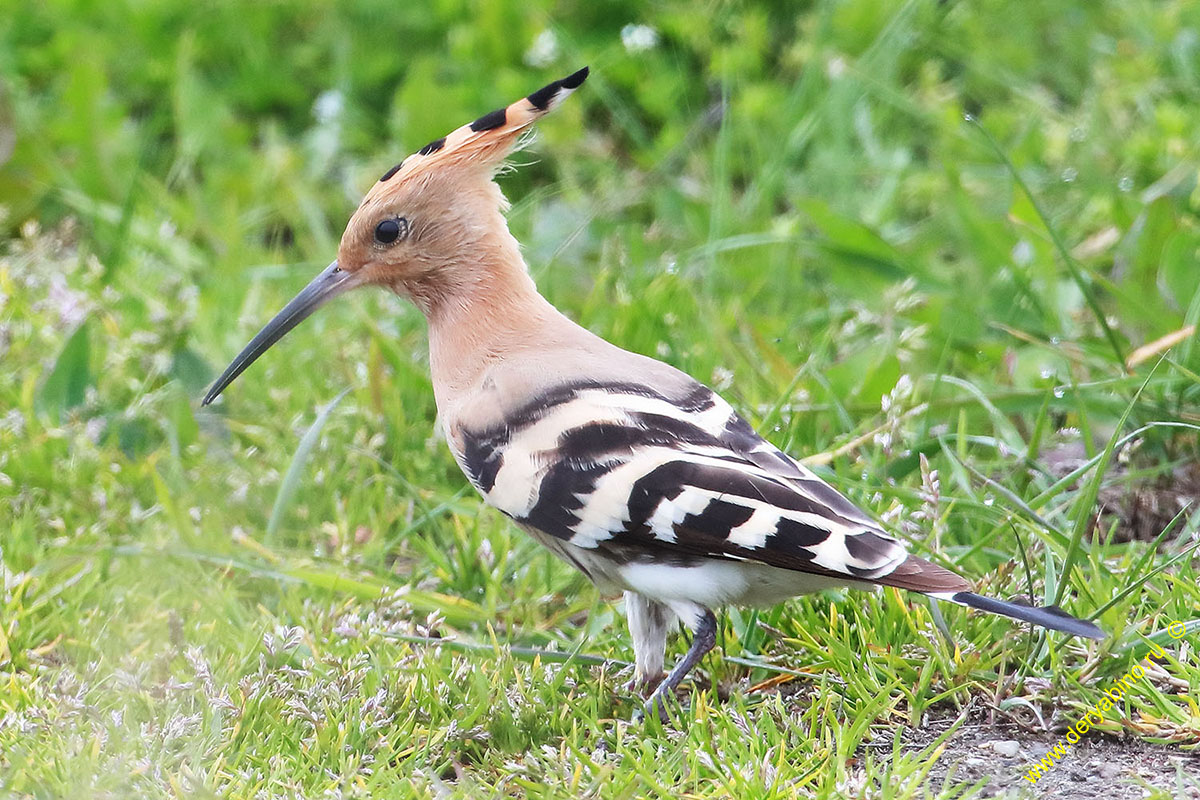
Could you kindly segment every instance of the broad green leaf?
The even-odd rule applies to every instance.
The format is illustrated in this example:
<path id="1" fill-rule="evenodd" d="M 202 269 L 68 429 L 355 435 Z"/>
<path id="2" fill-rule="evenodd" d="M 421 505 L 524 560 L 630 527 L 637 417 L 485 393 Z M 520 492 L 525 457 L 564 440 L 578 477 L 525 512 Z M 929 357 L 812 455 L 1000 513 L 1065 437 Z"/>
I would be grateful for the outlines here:
<path id="1" fill-rule="evenodd" d="M 68 339 L 39 387 L 35 403 L 38 411 L 49 415 L 56 420 L 61 419 L 62 413 L 83 403 L 87 388 L 93 383 L 90 368 L 90 353 L 91 325 L 87 319 L 79 325 Z"/>

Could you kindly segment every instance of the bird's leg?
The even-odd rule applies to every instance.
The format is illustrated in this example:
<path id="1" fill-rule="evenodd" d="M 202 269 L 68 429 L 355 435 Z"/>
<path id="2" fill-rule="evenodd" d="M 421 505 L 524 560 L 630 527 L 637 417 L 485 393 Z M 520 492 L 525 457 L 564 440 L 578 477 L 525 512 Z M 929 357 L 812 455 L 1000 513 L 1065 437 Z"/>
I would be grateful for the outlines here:
<path id="1" fill-rule="evenodd" d="M 656 689 L 645 704 L 645 710 L 650 713 L 656 710 L 664 723 L 668 717 L 665 707 L 665 698 L 674 691 L 693 668 L 716 644 L 716 619 L 711 610 L 704 609 L 695 625 L 692 643 L 686 654 Z"/>
<path id="2" fill-rule="evenodd" d="M 635 674 L 628 688 L 639 693 L 652 691 L 663 680 L 663 672 L 665 649 L 668 634 L 675 619 L 675 615 L 668 606 L 631 591 L 625 591 L 625 604 L 627 617 L 635 654 Z"/>

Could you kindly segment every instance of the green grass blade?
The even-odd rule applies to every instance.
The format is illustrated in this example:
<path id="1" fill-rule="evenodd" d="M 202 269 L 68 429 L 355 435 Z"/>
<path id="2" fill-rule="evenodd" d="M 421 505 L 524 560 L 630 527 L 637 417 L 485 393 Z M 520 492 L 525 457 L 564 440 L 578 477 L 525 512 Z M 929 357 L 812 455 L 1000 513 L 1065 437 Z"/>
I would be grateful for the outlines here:
<path id="1" fill-rule="evenodd" d="M 275 535 L 286 511 L 299 487 L 306 462 L 332 412 L 352 388 L 348 386 L 319 411 L 314 421 L 300 441 L 278 490 L 265 531 L 265 542 L 272 545 L 275 540 Z"/>
<path id="2" fill-rule="evenodd" d="M 1074 508 L 1075 516 L 1075 523 L 1069 547 L 1060 574 L 1060 579 L 1053 595 L 1052 603 L 1056 605 L 1060 603 L 1069 585 L 1072 571 L 1082 550 L 1082 540 L 1091 522 L 1093 509 L 1110 462 L 1126 422 L 1145 388 L 1149 385 L 1155 373 L 1162 362 L 1161 358 L 1147 375 L 1133 397 L 1126 406 L 1096 464 L 1094 475 L 1077 498 Z"/>
<path id="3" fill-rule="evenodd" d="M 1124 353 L 1115 333 L 1107 321 L 1107 317 L 1095 296 L 1089 283 L 1084 277 L 1084 270 L 1077 262 L 1065 245 L 1056 227 L 1042 208 L 1039 201 L 1008 156 L 990 133 L 975 116 L 971 115 L 966 118 L 980 133 L 1029 200 L 1073 278 L 1114 353 L 1115 361 L 1122 371 L 1126 371 Z"/>

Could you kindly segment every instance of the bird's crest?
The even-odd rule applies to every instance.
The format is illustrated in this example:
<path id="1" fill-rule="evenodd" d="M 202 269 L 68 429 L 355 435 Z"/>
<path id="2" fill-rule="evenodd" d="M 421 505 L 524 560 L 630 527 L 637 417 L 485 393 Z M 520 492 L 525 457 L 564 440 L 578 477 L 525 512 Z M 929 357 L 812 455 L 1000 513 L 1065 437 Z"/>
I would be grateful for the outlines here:
<path id="1" fill-rule="evenodd" d="M 382 199 L 419 174 L 454 166 L 477 166 L 489 172 L 498 171 L 506 157 L 516 148 L 521 134 L 540 118 L 551 111 L 584 82 L 588 75 L 588 66 L 570 75 L 554 82 L 507 106 L 490 112 L 442 137 L 431 142 L 387 171 L 369 191 L 363 201 L 363 206 Z"/>

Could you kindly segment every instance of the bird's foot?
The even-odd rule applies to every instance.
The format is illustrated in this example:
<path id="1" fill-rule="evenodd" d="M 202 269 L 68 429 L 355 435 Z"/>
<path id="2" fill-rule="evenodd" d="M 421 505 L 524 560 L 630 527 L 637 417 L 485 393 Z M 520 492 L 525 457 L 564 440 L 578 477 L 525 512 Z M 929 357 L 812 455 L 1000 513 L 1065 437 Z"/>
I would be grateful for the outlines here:
<path id="1" fill-rule="evenodd" d="M 661 672 L 657 674 L 636 674 L 627 685 L 627 691 L 643 699 L 642 705 L 636 708 L 632 717 L 633 723 L 641 723 L 648 713 L 657 713 L 660 720 L 665 724 L 671 719 L 665 709 L 665 698 L 666 692 L 661 691 L 668 674 Z"/>
<path id="2" fill-rule="evenodd" d="M 674 693 L 655 690 L 642 706 L 635 709 L 632 719 L 633 723 L 641 723 L 648 715 L 656 715 L 662 724 L 669 724 L 671 716 L 666 707 L 668 696 Z"/>
<path id="3" fill-rule="evenodd" d="M 658 672 L 660 673 L 650 675 L 638 673 L 633 677 L 625 687 L 628 692 L 644 697 L 648 697 L 663 681 L 666 677 L 666 672 Z"/>
<path id="4" fill-rule="evenodd" d="M 668 696 L 673 696 L 677 688 L 703 655 L 713 648 L 716 638 L 716 620 L 711 611 L 705 610 L 697 622 L 692 643 L 687 653 L 666 678 L 661 681 L 650 696 L 640 714 L 634 714 L 635 721 L 641 719 L 645 713 L 656 713 L 665 724 L 670 718 L 666 710 L 666 700 Z"/>

